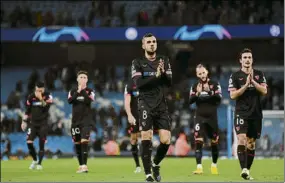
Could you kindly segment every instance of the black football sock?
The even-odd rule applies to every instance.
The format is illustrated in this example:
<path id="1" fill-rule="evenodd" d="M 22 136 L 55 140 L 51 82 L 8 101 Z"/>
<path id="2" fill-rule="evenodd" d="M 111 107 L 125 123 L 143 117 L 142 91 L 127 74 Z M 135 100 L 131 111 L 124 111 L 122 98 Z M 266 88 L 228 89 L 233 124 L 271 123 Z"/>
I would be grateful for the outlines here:
<path id="1" fill-rule="evenodd" d="M 45 139 L 39 139 L 39 152 L 38 157 L 39 155 L 39 160 L 38 164 L 41 165 L 44 155 L 44 149 L 45 143 Z"/>
<path id="2" fill-rule="evenodd" d="M 76 152 L 78 161 L 80 166 L 83 165 L 82 160 L 82 155 L 81 144 L 75 144 Z"/>
<path id="3" fill-rule="evenodd" d="M 136 145 L 130 145 L 133 147 L 131 149 L 132 153 L 136 166 L 136 167 L 140 167 L 139 159 L 138 152 L 138 144 L 134 144 Z"/>
<path id="4" fill-rule="evenodd" d="M 212 162 L 216 164 L 218 159 L 219 154 L 218 145 L 218 144 L 213 143 L 211 144 L 212 158 Z"/>
<path id="5" fill-rule="evenodd" d="M 88 142 L 86 143 L 81 143 L 82 153 L 82 163 L 83 165 L 87 165 L 88 153 Z"/>
<path id="6" fill-rule="evenodd" d="M 201 164 L 202 162 L 202 152 L 203 142 L 201 141 L 195 141 L 196 149 L 195 150 L 196 164 Z"/>
<path id="7" fill-rule="evenodd" d="M 29 151 L 29 152 L 35 162 L 36 160 L 37 162 L 37 158 L 35 149 L 33 143 L 27 143 L 27 144 Z"/>
<path id="8" fill-rule="evenodd" d="M 146 175 L 151 174 L 151 162 L 152 148 L 152 144 L 151 140 L 142 140 L 142 160 L 144 168 L 145 173 Z"/>
<path id="9" fill-rule="evenodd" d="M 247 168 L 249 171 L 251 167 L 255 156 L 255 150 L 253 150 L 247 149 Z"/>
<path id="10" fill-rule="evenodd" d="M 153 161 L 155 165 L 159 165 L 159 163 L 163 160 L 167 153 L 168 149 L 170 145 L 171 144 L 166 144 L 160 143 L 160 145 L 158 146 L 156 154 Z"/>
<path id="11" fill-rule="evenodd" d="M 237 150 L 238 157 L 240 164 L 241 169 L 247 168 L 247 154 L 246 147 L 243 145 L 238 145 Z"/>

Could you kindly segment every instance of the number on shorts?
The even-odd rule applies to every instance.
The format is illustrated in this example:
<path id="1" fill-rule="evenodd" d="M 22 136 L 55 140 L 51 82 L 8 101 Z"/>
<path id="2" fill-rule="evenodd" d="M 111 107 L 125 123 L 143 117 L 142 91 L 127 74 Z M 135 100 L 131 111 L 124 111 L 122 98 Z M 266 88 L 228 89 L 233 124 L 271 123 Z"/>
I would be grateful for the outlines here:
<path id="1" fill-rule="evenodd" d="M 143 119 L 147 119 L 147 111 L 145 110 L 143 110 Z"/>
<path id="2" fill-rule="evenodd" d="M 30 135 L 31 133 L 31 128 L 28 128 L 27 134 Z"/>
<path id="3" fill-rule="evenodd" d="M 78 128 L 72 128 L 72 135 L 80 134 L 80 129 Z"/>
<path id="4" fill-rule="evenodd" d="M 244 124 L 244 120 L 240 118 L 237 118 L 237 125 L 240 125 L 238 124 L 243 125 Z"/>
<path id="5" fill-rule="evenodd" d="M 200 128 L 199 124 L 196 124 L 195 126 L 195 130 L 198 131 L 200 130 Z"/>

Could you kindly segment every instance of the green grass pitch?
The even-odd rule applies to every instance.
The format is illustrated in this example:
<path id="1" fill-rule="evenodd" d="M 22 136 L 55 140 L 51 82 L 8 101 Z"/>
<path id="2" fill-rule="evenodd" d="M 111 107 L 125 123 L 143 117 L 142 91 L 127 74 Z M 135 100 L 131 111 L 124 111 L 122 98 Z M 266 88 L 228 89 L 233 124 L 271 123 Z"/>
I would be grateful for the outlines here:
<path id="1" fill-rule="evenodd" d="M 21 160 L 1 161 L 1 182 L 80 182 L 116 182 L 144 182 L 145 177 L 143 171 L 139 174 L 134 174 L 134 163 L 132 158 L 95 158 L 88 161 L 89 174 L 76 174 L 75 172 L 77 168 L 77 159 L 58 159 L 56 160 L 50 159 L 42 161 L 44 169 L 40 171 L 36 170 L 29 170 L 28 168 L 32 160 Z M 208 181 L 237 182 L 244 181 L 239 175 L 241 171 L 240 169 L 238 160 L 219 160 L 218 165 L 219 171 L 219 175 L 210 175 L 210 160 L 203 160 L 204 175 L 193 175 L 192 172 L 195 168 L 195 159 L 191 158 L 166 158 L 161 165 L 162 182 L 195 182 Z M 260 160 L 255 160 L 250 174 L 256 179 L 253 181 L 272 182 L 284 182 L 284 159 L 275 160 L 273 159 L 264 159 Z"/>

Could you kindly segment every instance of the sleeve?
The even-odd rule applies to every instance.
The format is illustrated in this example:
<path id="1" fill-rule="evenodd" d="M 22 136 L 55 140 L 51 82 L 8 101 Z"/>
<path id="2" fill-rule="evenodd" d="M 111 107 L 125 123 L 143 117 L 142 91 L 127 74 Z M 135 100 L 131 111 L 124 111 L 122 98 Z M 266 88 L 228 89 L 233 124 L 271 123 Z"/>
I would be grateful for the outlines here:
<path id="1" fill-rule="evenodd" d="M 77 91 L 75 90 L 70 90 L 68 94 L 68 103 L 71 104 L 75 101 L 78 95 Z"/>
<path id="2" fill-rule="evenodd" d="M 164 83 L 169 87 L 172 85 L 172 74 L 171 65 L 169 61 L 169 58 L 166 58 L 165 61 L 165 66 L 164 64 L 165 68 L 165 73 L 162 75 Z"/>
<path id="3" fill-rule="evenodd" d="M 31 113 L 32 103 L 32 99 L 31 95 L 29 95 L 26 101 L 26 105 L 25 118 L 28 119 L 26 118 L 30 117 Z"/>
<path id="4" fill-rule="evenodd" d="M 196 94 L 197 93 L 196 88 L 196 84 L 193 84 L 190 89 L 189 96 L 189 103 L 192 104 L 196 102 L 198 98 Z"/>
<path id="5" fill-rule="evenodd" d="M 127 95 L 131 95 L 131 91 L 129 85 L 127 83 L 125 86 L 124 94 Z"/>
<path id="6" fill-rule="evenodd" d="M 214 86 L 212 93 L 212 96 L 214 100 L 218 103 L 220 103 L 222 98 L 222 92 L 221 85 L 218 83 L 217 82 Z"/>
<path id="7" fill-rule="evenodd" d="M 140 89 L 150 86 L 154 85 L 156 83 L 157 79 L 155 76 L 152 76 L 145 78 L 142 77 L 142 73 L 140 69 L 140 67 L 137 60 L 133 60 L 132 63 L 131 74 L 133 82 L 134 82 L 138 89 Z"/>
<path id="8" fill-rule="evenodd" d="M 235 76 L 233 73 L 230 77 L 229 82 L 228 91 L 234 91 L 238 89 L 238 85 L 236 79 L 235 80 Z"/>
<path id="9" fill-rule="evenodd" d="M 84 97 L 84 103 L 85 103 L 89 104 L 95 100 L 95 92 L 94 91 L 90 89 L 91 90 L 82 90 L 81 93 Z"/>
<path id="10" fill-rule="evenodd" d="M 263 86 L 267 87 L 267 82 L 265 76 L 263 72 L 261 72 L 260 77 L 258 79 L 258 83 Z"/>

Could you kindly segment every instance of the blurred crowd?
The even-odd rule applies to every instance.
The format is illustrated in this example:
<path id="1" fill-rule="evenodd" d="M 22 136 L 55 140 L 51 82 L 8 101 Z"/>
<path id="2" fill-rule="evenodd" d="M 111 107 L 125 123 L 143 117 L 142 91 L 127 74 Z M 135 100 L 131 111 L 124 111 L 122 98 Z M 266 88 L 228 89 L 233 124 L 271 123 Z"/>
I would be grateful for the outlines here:
<path id="1" fill-rule="evenodd" d="M 134 25 L 131 25 L 129 20 L 133 18 L 133 14 L 126 14 L 126 11 L 130 11 L 125 2 L 120 4 L 118 8 L 114 8 L 115 1 L 89 1 L 91 7 L 89 12 L 84 12 L 84 14 L 76 15 L 70 9 L 56 10 L 45 8 L 45 10 L 32 10 L 27 6 L 21 6 L 15 5 L 14 10 L 11 12 L 1 8 L 1 27 L 7 27 L 18 28 L 29 27 L 52 26 L 52 25 L 67 26 L 96 27 L 109 27 L 132 26 L 166 26 L 189 25 L 220 24 L 226 25 L 229 24 L 282 24 L 284 21 L 284 14 L 283 1 L 279 0 L 273 1 L 266 0 L 258 1 L 257 0 L 245 1 L 231 0 L 233 1 L 220 0 L 222 1 L 214 0 L 202 1 L 187 0 L 183 1 L 159 1 L 158 4 L 155 0 L 152 6 L 155 6 L 154 11 L 150 11 L 142 4 L 135 14 L 136 18 Z M 68 3 L 77 3 L 77 1 L 68 1 Z M 36 1 L 33 3 L 42 3 Z M 57 3 L 62 3 L 61 1 Z"/>

